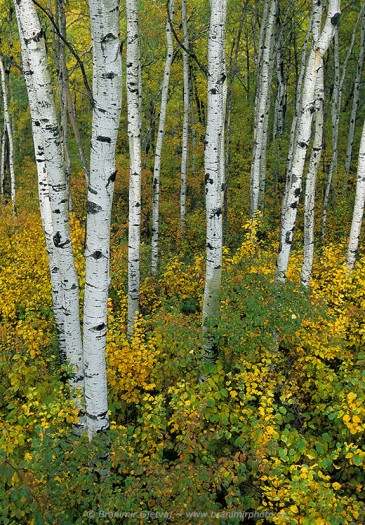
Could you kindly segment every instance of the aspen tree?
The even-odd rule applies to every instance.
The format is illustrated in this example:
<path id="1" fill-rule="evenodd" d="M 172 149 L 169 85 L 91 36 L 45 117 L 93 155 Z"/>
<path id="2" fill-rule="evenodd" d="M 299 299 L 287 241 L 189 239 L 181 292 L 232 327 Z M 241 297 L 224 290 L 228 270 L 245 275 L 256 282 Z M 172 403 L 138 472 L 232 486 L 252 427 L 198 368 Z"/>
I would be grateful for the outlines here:
<path id="1" fill-rule="evenodd" d="M 345 170 L 348 174 L 350 171 L 352 155 L 352 151 L 354 139 L 354 134 L 357 114 L 359 106 L 360 100 L 360 88 L 361 78 L 363 67 L 365 48 L 365 12 L 362 6 L 362 18 L 360 38 L 360 44 L 354 86 L 352 106 L 349 125 L 348 140 L 346 154 Z"/>
<path id="2" fill-rule="evenodd" d="M 26 83 L 31 114 L 34 145 L 38 172 L 40 204 L 51 273 L 55 317 L 58 330 L 61 354 L 64 352 L 73 372 L 69 382 L 74 396 L 76 388 L 83 389 L 83 363 L 82 344 L 79 313 L 79 290 L 72 249 L 68 216 L 68 203 L 65 174 L 60 143 L 60 136 L 50 78 L 48 70 L 44 35 L 33 2 L 29 0 L 16 0 L 14 3 L 16 11 Z M 83 431 L 84 422 L 81 414 L 76 430 Z"/>
<path id="3" fill-rule="evenodd" d="M 84 331 L 85 399 L 88 434 L 90 439 L 109 427 L 105 352 L 106 342 L 108 289 L 109 291 L 110 230 L 111 212 L 114 183 L 116 175 L 115 153 L 121 109 L 122 75 L 119 28 L 119 0 L 89 0 L 93 54 L 93 97 L 94 103 L 92 125 L 90 168 L 90 178 L 87 196 L 87 226 L 85 251 L 86 265 L 86 274 L 84 308 Z"/>
<path id="4" fill-rule="evenodd" d="M 15 213 L 16 209 L 16 205 L 15 201 L 16 195 L 15 179 L 14 164 L 14 155 L 13 136 L 11 126 L 10 116 L 9 111 L 9 105 L 8 88 L 6 80 L 6 75 L 3 60 L 0 56 L 0 71 L 1 81 L 3 100 L 4 122 L 4 131 L 6 131 L 6 135 L 8 140 L 9 154 L 9 159 L 10 191 L 13 213 Z M 2 150 L 2 164 L 5 160 L 5 147 L 3 152 Z M 4 171 L 2 166 L 1 172 L 2 174 L 2 194 L 3 192 L 3 175 Z M 5 132 L 4 134 L 3 142 L 5 146 Z"/>
<path id="5" fill-rule="evenodd" d="M 208 82 L 207 105 L 207 122 L 205 144 L 204 167 L 205 175 L 206 209 L 206 222 L 207 226 L 206 241 L 206 272 L 202 315 L 203 337 L 203 355 L 202 359 L 203 369 L 200 379 L 204 380 L 205 376 L 204 369 L 206 364 L 214 362 L 215 356 L 214 338 L 211 333 L 209 324 L 219 315 L 219 298 L 221 282 L 222 264 L 222 241 L 223 231 L 222 226 L 223 222 L 221 192 L 221 161 L 220 157 L 222 152 L 221 143 L 224 124 L 224 85 L 226 81 L 224 69 L 226 6 L 226 0 L 211 0 L 211 6 L 210 25 L 208 41 Z"/>
<path id="6" fill-rule="evenodd" d="M 321 239 L 323 244 L 325 236 L 327 217 L 327 211 L 329 202 L 332 180 L 335 174 L 337 168 L 338 154 L 338 140 L 340 115 L 344 81 L 346 76 L 348 62 L 351 56 L 355 40 L 356 30 L 360 19 L 363 15 L 365 4 L 363 5 L 356 20 L 352 34 L 350 45 L 342 67 L 342 72 L 340 77 L 339 51 L 338 32 L 338 27 L 336 30 L 334 40 L 334 69 L 335 69 L 331 111 L 332 127 L 332 153 L 323 202 L 321 233 Z"/>
<path id="7" fill-rule="evenodd" d="M 276 0 L 266 0 L 264 10 L 268 12 L 267 19 L 264 15 L 260 31 L 260 43 L 257 70 L 257 90 L 255 104 L 255 119 L 254 138 L 253 157 L 251 167 L 250 200 L 250 215 L 253 216 L 259 209 L 263 207 L 263 199 L 266 171 L 266 154 L 269 110 L 270 104 L 270 89 L 273 64 L 272 57 L 274 38 L 276 7 Z"/>
<path id="8" fill-rule="evenodd" d="M 365 124 L 364 122 L 360 144 L 358 162 L 356 191 L 353 215 L 348 247 L 346 263 L 349 270 L 353 270 L 356 260 L 363 217 L 364 212 L 365 194 Z"/>
<path id="9" fill-rule="evenodd" d="M 174 15 L 174 0 L 169 0 L 168 8 L 169 10 L 169 15 L 166 26 L 167 53 L 161 92 L 161 101 L 159 122 L 157 134 L 154 165 L 153 176 L 153 192 L 152 215 L 152 247 L 151 272 L 154 276 L 158 271 L 159 252 L 159 206 L 160 184 L 161 160 L 162 149 L 165 131 L 165 126 L 169 85 L 171 66 L 173 58 L 173 42 L 171 26 Z"/>
<path id="10" fill-rule="evenodd" d="M 187 52 L 183 49 L 182 51 L 183 55 L 183 119 L 182 142 L 181 173 L 180 202 L 180 227 L 182 236 L 184 235 L 186 224 L 186 200 L 187 178 L 188 157 L 189 145 L 188 141 L 189 131 L 189 103 L 190 99 L 189 92 L 189 57 Z M 187 17 L 186 0 L 182 0 L 182 24 L 184 36 L 183 44 L 186 49 L 189 49 L 189 40 L 187 22 Z"/>
<path id="11" fill-rule="evenodd" d="M 126 0 L 127 24 L 127 42 L 126 77 L 128 116 L 128 127 L 130 162 L 129 197 L 128 260 L 128 334 L 132 335 L 135 317 L 139 310 L 140 288 L 140 235 L 141 213 L 141 107 L 140 74 L 141 70 L 138 19 L 138 0 Z"/>
<path id="12" fill-rule="evenodd" d="M 321 65 L 321 61 L 333 37 L 335 28 L 337 26 L 340 14 L 340 4 L 339 0 L 331 0 L 329 4 L 326 20 L 322 30 L 320 32 L 318 39 L 315 38 L 308 58 L 306 72 L 303 87 L 303 94 L 300 114 L 298 120 L 298 130 L 295 147 L 293 153 L 292 168 L 289 176 L 290 184 L 288 194 L 284 198 L 282 221 L 279 248 L 276 265 L 276 282 L 285 282 L 293 237 L 300 194 L 301 194 L 302 180 L 305 160 L 311 134 L 311 128 L 315 98 L 315 93 L 317 77 L 317 72 Z M 315 24 L 312 30 L 315 31 Z M 313 1 L 317 4 L 316 0 Z"/>

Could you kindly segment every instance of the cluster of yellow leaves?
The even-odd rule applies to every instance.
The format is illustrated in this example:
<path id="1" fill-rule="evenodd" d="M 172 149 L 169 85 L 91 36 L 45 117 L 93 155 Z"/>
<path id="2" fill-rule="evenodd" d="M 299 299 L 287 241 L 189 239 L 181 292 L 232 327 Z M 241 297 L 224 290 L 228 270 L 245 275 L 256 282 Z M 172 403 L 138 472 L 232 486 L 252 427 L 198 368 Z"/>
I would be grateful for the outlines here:
<path id="1" fill-rule="evenodd" d="M 155 385 L 153 378 L 153 370 L 158 354 L 158 341 L 151 337 L 147 340 L 145 333 L 145 326 L 141 318 L 137 318 L 135 322 L 134 331 L 129 340 L 125 334 L 124 325 L 118 327 L 118 322 L 111 323 L 108 332 L 107 351 L 108 381 L 113 391 L 122 399 L 128 402 L 138 403 L 144 391 L 152 390 Z"/>

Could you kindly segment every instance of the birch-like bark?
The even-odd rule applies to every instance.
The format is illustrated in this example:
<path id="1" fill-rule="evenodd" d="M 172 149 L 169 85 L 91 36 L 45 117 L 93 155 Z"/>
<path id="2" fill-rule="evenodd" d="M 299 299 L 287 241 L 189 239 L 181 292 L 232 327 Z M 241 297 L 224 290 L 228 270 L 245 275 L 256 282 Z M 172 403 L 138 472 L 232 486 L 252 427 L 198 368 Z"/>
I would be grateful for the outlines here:
<path id="1" fill-rule="evenodd" d="M 183 56 L 183 119 L 182 142 L 181 173 L 180 202 L 180 222 L 181 236 L 184 237 L 186 225 L 186 199 L 187 181 L 188 159 L 189 145 L 188 141 L 189 131 L 189 80 L 189 58 L 188 53 L 184 50 L 182 50 Z M 187 22 L 187 17 L 186 0 L 182 0 L 182 23 L 184 38 L 183 44 L 186 49 L 189 49 L 189 40 Z"/>
<path id="2" fill-rule="evenodd" d="M 326 229 L 328 205 L 329 203 L 332 181 L 337 169 L 338 155 L 338 146 L 339 124 L 344 81 L 346 76 L 348 62 L 351 56 L 355 40 L 357 27 L 361 17 L 363 16 L 365 5 L 364 3 L 355 22 L 350 44 L 348 51 L 343 64 L 341 76 L 340 75 L 339 54 L 338 27 L 336 30 L 334 40 L 334 62 L 335 66 L 333 91 L 331 112 L 332 124 L 332 153 L 323 202 L 321 229 L 321 240 L 324 244 Z"/>
<path id="3" fill-rule="evenodd" d="M 215 346 L 210 324 L 216 319 L 219 313 L 219 301 L 222 267 L 222 236 L 223 232 L 222 225 L 221 176 L 221 145 L 224 122 L 224 105 L 223 101 L 225 77 L 224 66 L 226 10 L 226 0 L 211 0 L 211 6 L 210 25 L 208 41 L 208 83 L 207 106 L 207 122 L 205 144 L 204 167 L 205 173 L 206 211 L 207 232 L 206 237 L 206 271 L 202 317 L 203 352 L 201 380 L 205 379 L 205 365 L 214 362 L 216 355 Z"/>
<path id="4" fill-rule="evenodd" d="M 165 131 L 165 127 L 168 93 L 171 67 L 173 56 L 173 37 L 170 24 L 173 20 L 174 14 L 174 0 L 169 0 L 169 19 L 166 23 L 167 54 L 166 59 L 161 94 L 161 102 L 159 123 L 156 142 L 154 166 L 153 177 L 153 192 L 152 215 L 152 246 L 151 269 L 152 276 L 156 274 L 158 269 L 159 255 L 159 206 L 160 184 L 161 160 L 162 149 Z"/>
<path id="5" fill-rule="evenodd" d="M 349 270 L 353 270 L 356 260 L 363 217 L 365 200 L 365 124 L 364 122 L 360 144 L 358 161 L 357 182 L 353 216 L 350 234 L 346 263 Z"/>
<path id="6" fill-rule="evenodd" d="M 293 154 L 292 170 L 290 176 L 291 183 L 283 211 L 279 249 L 276 264 L 276 282 L 285 282 L 293 237 L 300 194 L 301 194 L 303 170 L 311 134 L 311 128 L 315 99 L 315 92 L 318 69 L 321 67 L 322 59 L 329 46 L 334 34 L 335 27 L 337 26 L 340 14 L 340 0 L 331 0 L 329 4 L 326 21 L 318 39 L 315 39 L 309 55 L 303 88 L 302 106 L 298 123 L 298 133 L 295 148 Z"/>
<path id="7" fill-rule="evenodd" d="M 6 129 L 5 118 L 2 130 L 1 141 L 1 148 L 0 169 L 0 193 L 2 197 L 4 196 L 4 192 L 5 172 L 5 163 L 6 141 Z"/>
<path id="8" fill-rule="evenodd" d="M 361 78 L 363 67 L 365 47 L 365 11 L 363 10 L 361 27 L 360 42 L 359 53 L 358 57 L 356 73 L 355 77 L 352 107 L 351 112 L 349 125 L 348 140 L 346 154 L 345 168 L 346 174 L 350 172 L 353 145 L 354 141 L 354 134 L 357 114 L 359 106 L 360 98 L 360 88 Z"/>
<path id="9" fill-rule="evenodd" d="M 265 183 L 266 161 L 266 154 L 270 92 L 270 87 L 272 75 L 272 67 L 273 65 L 272 56 L 274 37 L 276 6 L 276 0 L 271 0 L 267 19 L 263 18 L 262 26 L 260 32 L 260 44 L 258 64 L 257 85 L 257 93 L 255 107 L 255 123 L 254 138 L 253 157 L 251 167 L 250 202 L 250 215 L 253 216 L 258 210 L 262 202 Z M 265 11 L 267 7 L 265 3 Z"/>
<path id="10" fill-rule="evenodd" d="M 323 112 L 324 94 L 323 58 L 322 63 L 317 73 L 317 83 L 315 99 L 315 117 L 314 135 L 311 154 L 306 181 L 305 192 L 304 215 L 304 256 L 301 277 L 301 282 L 307 289 L 310 285 L 310 278 L 313 266 L 314 248 L 314 236 L 315 216 L 314 212 L 315 204 L 315 196 L 316 182 L 323 146 L 323 134 L 324 116 Z"/>
<path id="11" fill-rule="evenodd" d="M 46 242 L 50 264 L 55 315 L 59 334 L 60 350 L 62 355 L 64 345 L 66 357 L 73 371 L 70 381 L 71 392 L 74 396 L 76 389 L 83 390 L 83 363 L 82 344 L 79 313 L 79 290 L 72 249 L 68 217 L 68 202 L 65 177 L 60 140 L 60 134 L 57 121 L 55 106 L 47 63 L 44 35 L 33 2 L 29 0 L 16 0 L 14 3 L 17 17 L 32 123 L 33 136 L 39 181 L 39 192 L 42 217 L 46 235 Z M 82 432 L 85 423 L 81 412 L 76 431 Z M 60 311 L 62 307 L 62 321 Z"/>
<path id="12" fill-rule="evenodd" d="M 128 314 L 127 327 L 128 335 L 132 334 L 136 315 L 139 311 L 140 285 L 140 236 L 141 214 L 141 108 L 140 101 L 141 97 L 140 76 L 141 69 L 139 31 L 138 24 L 138 0 L 126 0 L 127 28 L 126 82 L 127 92 L 128 118 L 129 151 L 130 157 L 129 202 L 128 257 Z"/>
<path id="13" fill-rule="evenodd" d="M 297 141 L 298 125 L 298 119 L 301 112 L 303 91 L 303 84 L 305 75 L 307 58 L 307 48 L 313 24 L 314 15 L 317 12 L 315 4 L 313 7 L 304 43 L 302 48 L 301 65 L 298 79 L 296 89 L 295 111 L 291 127 L 289 144 L 286 167 L 286 177 L 284 193 L 282 204 L 282 217 L 283 217 L 291 184 L 292 165 L 294 156 L 294 149 Z"/>
<path id="14" fill-rule="evenodd" d="M 109 427 L 108 414 L 106 366 L 105 356 L 107 321 L 107 306 L 109 285 L 110 235 L 111 210 L 114 185 L 116 174 L 115 151 L 121 110 L 122 72 L 120 50 L 119 23 L 119 0 L 89 0 L 93 54 L 93 98 L 94 102 L 92 128 L 90 171 L 90 178 L 87 197 L 87 225 L 85 255 L 86 261 L 86 274 L 84 308 L 84 352 L 85 374 L 85 399 L 89 440 Z"/>
<path id="15" fill-rule="evenodd" d="M 10 193 L 13 213 L 16 213 L 16 205 L 15 201 L 16 195 L 15 181 L 14 162 L 14 153 L 13 138 L 9 111 L 8 96 L 8 86 L 7 86 L 5 70 L 3 62 L 2 57 L 0 57 L 0 70 L 2 90 L 3 100 L 4 122 L 7 136 L 8 140 L 9 156 L 8 163 L 9 167 L 10 183 Z"/>

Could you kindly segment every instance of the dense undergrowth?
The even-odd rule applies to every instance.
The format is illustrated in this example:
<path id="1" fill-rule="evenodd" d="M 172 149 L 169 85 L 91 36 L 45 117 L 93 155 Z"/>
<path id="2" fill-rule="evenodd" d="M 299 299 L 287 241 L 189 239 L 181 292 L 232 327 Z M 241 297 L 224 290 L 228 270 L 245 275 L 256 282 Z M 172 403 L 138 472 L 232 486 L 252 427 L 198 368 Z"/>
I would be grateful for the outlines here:
<path id="1" fill-rule="evenodd" d="M 179 239 L 177 220 L 165 209 L 162 237 L 164 257 L 158 277 L 149 277 L 148 216 L 142 245 L 143 269 L 141 311 L 132 340 L 126 338 L 126 242 L 125 197 L 122 185 L 117 191 L 112 239 L 113 253 L 107 353 L 111 427 L 111 474 L 102 482 L 94 476 L 90 456 L 97 453 L 97 443 L 90 445 L 85 438 L 76 441 L 69 430 L 76 413 L 68 398 L 65 371 L 59 368 L 51 304 L 47 260 L 39 215 L 34 209 L 34 196 L 23 191 L 18 218 L 13 218 L 9 209 L 3 206 L 0 227 L 0 390 L 0 522 L 5 524 L 158 523 L 224 523 L 331 524 L 365 523 L 365 450 L 363 438 L 365 427 L 365 355 L 364 348 L 365 260 L 360 258 L 351 276 L 344 267 L 345 241 L 329 242 L 317 253 L 310 295 L 298 285 L 302 256 L 299 249 L 293 252 L 287 285 L 277 287 L 273 281 L 277 236 L 264 221 L 245 222 L 241 213 L 232 213 L 230 247 L 225 249 L 220 324 L 215 327 L 220 355 L 206 382 L 199 384 L 201 303 L 204 280 L 204 207 L 196 205 L 188 224 L 188 239 Z M 82 287 L 84 224 L 81 201 L 75 199 L 72 227 L 76 261 Z"/>

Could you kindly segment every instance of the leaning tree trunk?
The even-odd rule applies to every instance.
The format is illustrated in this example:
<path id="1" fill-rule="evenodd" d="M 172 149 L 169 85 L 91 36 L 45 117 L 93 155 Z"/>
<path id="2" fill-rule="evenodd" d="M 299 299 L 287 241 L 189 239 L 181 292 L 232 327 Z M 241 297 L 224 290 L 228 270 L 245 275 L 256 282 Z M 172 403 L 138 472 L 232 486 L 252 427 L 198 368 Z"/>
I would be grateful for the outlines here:
<path id="1" fill-rule="evenodd" d="M 32 0 L 15 0 L 15 6 L 21 44 L 32 123 L 33 135 L 39 179 L 40 199 L 49 255 L 54 300 L 57 291 L 57 300 L 55 306 L 55 316 L 57 322 L 59 293 L 62 297 L 63 322 L 58 325 L 64 343 L 66 356 L 72 368 L 73 374 L 69 382 L 74 396 L 76 389 L 83 389 L 83 363 L 82 344 L 79 313 L 79 290 L 72 249 L 68 216 L 68 202 L 64 167 L 60 145 L 60 136 L 50 78 L 48 70 L 44 35 Z M 82 431 L 84 424 L 82 414 L 79 420 L 79 430 Z M 59 272 L 52 273 L 57 268 Z"/>
<path id="2" fill-rule="evenodd" d="M 0 56 L 0 72 L 2 89 L 3 99 L 4 123 L 8 140 L 9 154 L 9 159 L 8 166 L 9 164 L 10 186 L 10 193 L 12 205 L 13 213 L 17 212 L 16 211 L 16 205 L 15 201 L 16 195 L 15 181 L 14 162 L 14 155 L 13 138 L 9 111 L 8 96 L 8 88 L 6 80 L 5 70 L 2 58 Z"/>
<path id="3" fill-rule="evenodd" d="M 154 166 L 153 177 L 153 193 L 152 216 L 152 247 L 151 270 L 152 275 L 156 274 L 158 269 L 159 253 L 159 205 L 160 183 L 161 159 L 162 149 L 165 131 L 165 126 L 168 94 L 171 66 L 173 58 L 173 41 L 171 28 L 171 24 L 173 20 L 174 12 L 174 0 L 169 0 L 169 18 L 166 23 L 167 54 L 162 85 L 161 102 L 159 123 L 157 135 Z"/>
<path id="4" fill-rule="evenodd" d="M 211 13 L 208 43 L 208 69 L 207 122 L 205 144 L 204 167 L 205 173 L 206 211 L 207 232 L 206 237 L 206 272 L 202 316 L 203 338 L 202 379 L 206 378 L 206 365 L 215 361 L 216 354 L 214 339 L 211 327 L 219 313 L 219 298 L 221 282 L 222 264 L 222 241 L 223 231 L 222 226 L 223 220 L 221 194 L 221 145 L 224 122 L 224 85 L 226 81 L 224 69 L 226 6 L 226 0 L 211 0 Z"/>
<path id="5" fill-rule="evenodd" d="M 340 0 L 331 0 L 328 9 L 326 21 L 318 39 L 315 39 L 310 53 L 308 59 L 307 68 L 303 88 L 303 95 L 300 114 L 298 122 L 298 133 L 293 155 L 292 168 L 290 178 L 291 183 L 283 210 L 279 249 L 276 264 L 276 282 L 285 282 L 289 260 L 295 225 L 298 205 L 301 192 L 303 173 L 307 150 L 309 145 L 311 133 L 311 128 L 315 99 L 315 90 L 316 86 L 317 72 L 321 65 L 322 59 L 333 37 L 334 31 L 339 19 L 340 13 Z"/>
<path id="6" fill-rule="evenodd" d="M 141 139 L 140 72 L 141 68 L 140 57 L 140 48 L 138 22 L 138 0 L 127 0 L 126 4 L 127 10 L 127 60 L 126 78 L 128 113 L 128 126 L 130 161 L 129 203 L 128 270 L 128 314 L 127 327 L 128 335 L 132 334 L 136 315 L 139 311 L 140 287 L 140 235 L 141 213 Z"/>
<path id="7" fill-rule="evenodd" d="M 350 172 L 353 145 L 357 111 L 358 111 L 360 99 L 360 86 L 361 78 L 363 67 L 365 47 L 365 11 L 363 11 L 362 18 L 359 53 L 358 58 L 356 74 L 354 84 L 353 100 L 351 113 L 349 127 L 347 148 L 346 155 L 345 168 L 346 174 Z"/>
<path id="8" fill-rule="evenodd" d="M 356 192 L 353 216 L 350 234 L 347 257 L 346 263 L 349 270 L 353 270 L 355 264 L 358 248 L 362 222 L 363 218 L 365 198 L 365 124 L 364 122 L 359 151 L 358 166 Z"/>
<path id="9" fill-rule="evenodd" d="M 87 226 L 85 251 L 86 265 L 86 274 L 84 308 L 84 351 L 85 373 L 85 400 L 89 440 L 109 427 L 105 352 L 106 344 L 108 291 L 109 287 L 110 231 L 112 200 L 116 171 L 115 154 L 121 108 L 121 81 L 122 71 L 120 51 L 119 22 L 119 0 L 89 0 L 93 54 L 93 94 L 94 104 L 92 126 L 90 170 L 90 178 L 87 197 Z"/>

